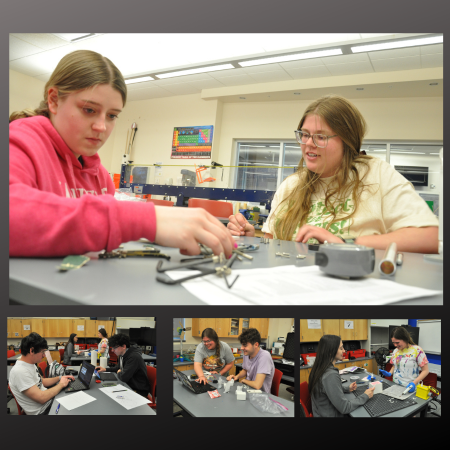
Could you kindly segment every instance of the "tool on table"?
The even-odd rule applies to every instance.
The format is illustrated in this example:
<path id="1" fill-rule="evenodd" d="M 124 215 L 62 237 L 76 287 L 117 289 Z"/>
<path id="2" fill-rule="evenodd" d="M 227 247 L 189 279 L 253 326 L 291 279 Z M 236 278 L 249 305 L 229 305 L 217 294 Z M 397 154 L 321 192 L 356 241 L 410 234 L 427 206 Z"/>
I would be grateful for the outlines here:
<path id="1" fill-rule="evenodd" d="M 261 237 L 261 238 L 260 242 L 264 244 L 268 244 L 269 242 L 269 238 Z"/>
<path id="2" fill-rule="evenodd" d="M 119 249 L 108 252 L 104 251 L 98 255 L 99 259 L 119 258 L 136 257 L 147 257 L 164 258 L 170 261 L 170 256 L 165 254 L 161 253 L 159 249 L 151 248 L 152 249 L 136 250 L 127 250 Z"/>
<path id="3" fill-rule="evenodd" d="M 81 267 L 87 263 L 90 259 L 89 257 L 81 255 L 72 255 L 65 258 L 64 257 L 62 264 L 58 267 L 58 270 L 63 272 L 74 269 L 77 269 Z"/>
<path id="4" fill-rule="evenodd" d="M 320 246 L 319 250 L 315 255 L 315 264 L 319 266 L 321 271 L 329 275 L 352 278 L 360 277 L 371 274 L 374 270 L 375 266 L 375 249 L 355 244 L 325 243 Z"/>
<path id="5" fill-rule="evenodd" d="M 188 262 L 183 264 L 179 264 L 163 268 L 162 265 L 162 261 L 159 261 L 157 265 L 157 272 L 161 273 L 184 268 L 188 268 L 200 271 L 200 273 L 186 276 L 187 277 L 176 279 L 171 279 L 170 277 L 166 276 L 157 275 L 157 280 L 166 284 L 172 284 L 170 285 L 181 283 L 188 280 L 211 274 L 215 274 L 219 276 L 223 276 L 228 288 L 231 288 L 238 278 L 239 274 L 230 285 L 228 281 L 227 276 L 231 274 L 231 267 L 237 257 L 237 253 L 235 253 L 226 261 L 223 252 L 221 255 L 212 257 L 204 260 Z M 216 263 L 220 263 L 220 267 L 204 268 L 203 265 L 211 262 Z"/>
<path id="6" fill-rule="evenodd" d="M 397 248 L 397 244 L 393 241 L 387 248 L 383 258 L 380 263 L 379 269 L 382 274 L 389 275 L 394 275 L 396 270 Z"/>
<path id="7" fill-rule="evenodd" d="M 402 265 L 403 261 L 403 255 L 402 253 L 398 253 L 397 255 L 396 264 L 398 266 Z"/>

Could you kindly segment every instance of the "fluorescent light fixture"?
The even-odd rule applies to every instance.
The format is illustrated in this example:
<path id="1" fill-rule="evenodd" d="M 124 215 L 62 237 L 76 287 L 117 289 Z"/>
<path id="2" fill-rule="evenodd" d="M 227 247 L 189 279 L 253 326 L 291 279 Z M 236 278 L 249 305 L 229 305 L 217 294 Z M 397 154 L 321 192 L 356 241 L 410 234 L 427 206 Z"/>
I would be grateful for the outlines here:
<path id="1" fill-rule="evenodd" d="M 234 66 L 231 64 L 223 64 L 221 65 L 211 66 L 193 69 L 190 69 L 174 72 L 165 73 L 156 75 L 157 78 L 161 79 L 174 77 L 201 73 L 217 71 L 230 69 L 234 69 Z"/>
<path id="2" fill-rule="evenodd" d="M 96 36 L 99 33 L 53 33 L 53 35 L 72 43 L 76 42 Z"/>
<path id="3" fill-rule="evenodd" d="M 430 155 L 438 155 L 441 153 L 430 153 Z"/>
<path id="4" fill-rule="evenodd" d="M 147 81 L 152 81 L 155 79 L 149 76 L 145 76 L 143 77 L 129 79 L 125 79 L 125 83 L 128 84 L 139 83 Z"/>
<path id="5" fill-rule="evenodd" d="M 326 50 L 304 53 L 287 55 L 246 61 L 239 62 L 238 64 L 242 67 L 248 67 L 257 65 L 261 65 L 275 63 L 286 62 L 290 61 L 301 60 L 331 56 L 342 55 L 342 49 L 332 49 L 330 50 Z"/>
<path id="6" fill-rule="evenodd" d="M 443 43 L 443 36 L 433 36 L 435 37 L 422 38 L 407 40 L 398 41 L 365 45 L 355 47 L 351 47 L 352 53 L 368 52 L 380 50 L 384 50 L 401 48 L 434 44 Z"/>
<path id="7" fill-rule="evenodd" d="M 401 151 L 392 151 L 389 153 L 403 154 L 407 153 L 408 154 L 421 154 L 423 155 L 427 153 L 417 152 Z"/>

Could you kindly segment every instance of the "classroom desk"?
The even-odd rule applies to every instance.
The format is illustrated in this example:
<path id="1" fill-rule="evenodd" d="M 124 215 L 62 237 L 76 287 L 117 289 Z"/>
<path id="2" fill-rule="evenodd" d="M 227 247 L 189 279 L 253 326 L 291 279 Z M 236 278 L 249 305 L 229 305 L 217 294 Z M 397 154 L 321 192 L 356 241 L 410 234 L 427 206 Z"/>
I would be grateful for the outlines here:
<path id="1" fill-rule="evenodd" d="M 7 359 L 7 364 L 13 362 L 15 363 L 22 355 L 19 352 L 19 354 L 12 356 L 8 358 Z"/>
<path id="2" fill-rule="evenodd" d="M 412 417 L 416 415 L 420 412 L 420 417 L 425 417 L 429 402 L 431 401 L 431 398 L 427 400 L 422 399 L 415 396 L 413 397 L 417 401 L 417 405 L 401 409 L 385 415 L 381 416 L 381 418 L 397 418 Z M 351 418 L 352 417 L 358 418 L 363 417 L 371 417 L 370 415 L 364 407 L 365 406 L 361 406 L 349 414 Z M 352 374 L 342 374 L 341 377 L 348 380 L 348 382 L 343 384 L 348 387 L 351 383 L 350 376 L 355 376 Z M 345 393 L 345 395 L 349 397 L 349 399 L 357 397 L 352 393 Z M 396 384 L 389 380 L 384 381 L 390 386 Z M 362 374 L 354 374 L 363 378 L 368 375 L 366 373 Z M 381 380 L 382 377 L 376 376 L 376 380 Z"/>
<path id="3" fill-rule="evenodd" d="M 195 394 L 185 387 L 182 384 L 178 379 L 173 379 L 173 401 L 192 416 L 197 417 L 294 417 L 294 403 L 279 397 L 269 394 L 270 397 L 276 400 L 288 408 L 288 411 L 281 414 L 274 414 L 262 413 L 252 405 L 248 399 L 244 401 L 238 401 L 235 392 L 237 387 L 240 383 L 236 382 L 231 388 L 229 393 L 224 393 L 223 389 L 219 390 L 221 397 L 212 400 L 207 393 L 199 394 Z M 182 372 L 187 375 L 194 374 L 194 369 Z M 210 383 L 215 387 L 218 385 Z"/>
<path id="4" fill-rule="evenodd" d="M 125 409 L 116 402 L 103 393 L 100 389 L 102 387 L 101 383 L 95 383 L 95 381 L 91 381 L 90 385 L 90 389 L 83 392 L 97 399 L 96 400 L 80 407 L 69 411 L 62 404 L 57 415 L 156 415 L 155 411 L 147 405 L 143 405 L 129 410 Z M 59 403 L 58 398 L 64 397 L 73 393 L 65 393 L 64 390 L 57 394 L 50 410 L 49 415 L 54 415 L 57 407 Z M 68 369 L 79 370 L 79 366 L 69 366 Z M 118 384 L 122 385 L 129 388 L 127 384 L 119 380 L 118 379 Z M 94 379 L 98 378 L 94 375 L 92 375 Z"/>
<path id="5" fill-rule="evenodd" d="M 281 383 L 290 386 L 295 386 L 295 378 L 296 377 L 283 374 L 281 378 Z M 236 369 L 239 369 L 239 371 L 242 370 L 242 364 L 235 364 Z M 238 371 L 236 370 L 236 374 L 238 374 Z M 294 366 L 292 366 L 292 367 L 294 371 Z"/>
<path id="6" fill-rule="evenodd" d="M 56 267 L 61 264 L 63 258 L 9 258 L 9 286 L 10 304 L 37 305 L 118 305 L 126 303 L 132 305 L 204 305 L 206 302 L 194 296 L 180 285 L 167 285 L 156 280 L 156 266 L 161 259 L 157 258 L 135 258 L 92 260 L 80 269 L 59 273 Z M 306 266 L 314 265 L 314 252 L 307 249 L 307 245 L 290 241 L 281 241 L 281 246 L 272 240 L 267 244 L 260 244 L 260 238 L 241 237 L 235 240 L 240 243 L 259 244 L 261 249 L 252 253 L 254 260 L 235 261 L 233 269 L 265 268 L 286 265 Z M 443 290 L 443 263 L 425 261 L 422 254 L 404 253 L 404 261 L 390 281 L 435 290 Z M 405 305 L 443 305 L 443 292 L 431 297 L 418 298 L 395 303 Z M 171 263 L 176 263 L 187 257 L 180 254 L 178 249 L 160 247 L 162 252 L 171 256 Z M 292 256 L 299 253 L 308 254 L 305 259 L 277 257 L 275 252 L 290 252 Z M 376 250 L 376 269 L 370 276 L 376 278 L 381 278 L 377 266 L 384 255 L 384 251 Z M 125 249 L 143 248 L 143 242 L 131 242 L 123 245 Z M 278 299 L 276 304 L 283 304 Z M 162 260 L 166 266 L 168 261 Z"/>

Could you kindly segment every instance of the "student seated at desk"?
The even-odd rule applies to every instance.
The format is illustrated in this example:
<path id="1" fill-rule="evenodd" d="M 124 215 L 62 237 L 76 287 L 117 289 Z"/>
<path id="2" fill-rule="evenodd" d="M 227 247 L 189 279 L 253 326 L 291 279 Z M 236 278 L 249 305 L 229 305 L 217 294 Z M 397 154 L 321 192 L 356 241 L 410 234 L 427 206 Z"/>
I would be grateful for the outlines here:
<path id="1" fill-rule="evenodd" d="M 67 386 L 70 380 L 74 380 L 74 376 L 63 376 L 43 379 L 39 374 L 37 365 L 42 359 L 48 347 L 46 340 L 37 333 L 33 332 L 21 340 L 21 359 L 17 361 L 10 373 L 9 385 L 18 403 L 27 415 L 48 414 L 50 410 L 54 397 L 63 389 Z"/>
<path id="2" fill-rule="evenodd" d="M 356 381 L 347 386 L 344 386 L 339 375 L 339 370 L 333 365 L 338 361 L 343 360 L 344 348 L 340 336 L 330 335 L 323 335 L 319 342 L 316 359 L 313 365 L 309 378 L 308 388 L 311 398 L 313 417 L 343 417 L 367 402 L 373 395 L 374 388 L 367 389 L 362 395 L 349 399 L 343 393 L 355 391 L 357 387 Z"/>
<path id="3" fill-rule="evenodd" d="M 415 392 L 417 386 L 429 373 L 428 360 L 422 348 L 415 344 L 408 331 L 402 327 L 396 327 L 391 334 L 391 341 L 396 348 L 393 353 L 390 360 L 392 367 L 390 371 L 379 370 L 380 373 L 389 377 L 393 375 L 393 381 L 402 386 L 410 388 L 409 392 Z"/>
<path id="4" fill-rule="evenodd" d="M 203 369 L 212 373 L 226 376 L 228 372 L 234 365 L 235 358 L 230 347 L 227 343 L 220 341 L 216 332 L 211 328 L 206 328 L 201 334 L 202 343 L 196 347 L 194 358 L 194 370 L 198 377 L 198 382 L 206 384 L 207 382 Z"/>
<path id="5" fill-rule="evenodd" d="M 386 249 L 391 242 L 395 242 L 399 251 L 421 253 L 438 253 L 438 220 L 426 203 L 418 194 L 411 183 L 385 161 L 365 154 L 361 147 L 366 130 L 366 122 L 357 108 L 350 102 L 342 97 L 329 95 L 318 99 L 308 106 L 301 119 L 295 134 L 302 153 L 297 172 L 287 177 L 276 191 L 268 218 L 262 229 L 266 237 L 305 243 L 312 239 L 311 243 L 335 243 L 352 242 L 377 249 Z M 241 214 L 231 215 L 227 226 L 233 235 L 255 236 L 255 230 Z"/>
<path id="6" fill-rule="evenodd" d="M 63 56 L 45 85 L 43 99 L 38 108 L 11 113 L 9 120 L 9 170 L 10 226 L 9 255 L 15 257 L 52 257 L 83 254 L 87 252 L 117 249 L 121 243 L 145 238 L 160 245 L 180 248 L 182 254 L 194 255 L 200 253 L 199 243 L 205 244 L 217 255 L 223 252 L 227 257 L 231 257 L 233 247 L 238 245 L 222 223 L 202 208 L 173 208 L 157 206 L 150 202 L 118 201 L 114 198 L 115 188 L 108 171 L 101 164 L 98 152 L 111 134 L 127 99 L 127 88 L 122 74 L 108 58 L 90 50 L 78 50 Z M 119 139 L 125 139 L 125 133 Z"/>
<path id="7" fill-rule="evenodd" d="M 99 366 L 96 367 L 97 371 L 115 372 L 120 380 L 126 383 L 135 391 L 139 394 L 147 398 L 150 388 L 150 386 L 147 375 L 147 371 L 145 363 L 139 351 L 132 347 L 130 347 L 130 340 L 128 336 L 124 334 L 117 334 L 110 337 L 109 341 L 110 351 L 112 351 L 118 356 L 119 360 L 118 364 L 107 369 Z"/>
<path id="8" fill-rule="evenodd" d="M 252 328 L 243 331 L 239 337 L 241 345 L 241 349 L 244 355 L 242 369 L 238 375 L 231 375 L 226 380 L 238 380 L 253 389 L 261 390 L 265 392 L 270 393 L 275 370 L 274 364 L 270 352 L 260 348 L 261 338 L 259 330 Z"/>

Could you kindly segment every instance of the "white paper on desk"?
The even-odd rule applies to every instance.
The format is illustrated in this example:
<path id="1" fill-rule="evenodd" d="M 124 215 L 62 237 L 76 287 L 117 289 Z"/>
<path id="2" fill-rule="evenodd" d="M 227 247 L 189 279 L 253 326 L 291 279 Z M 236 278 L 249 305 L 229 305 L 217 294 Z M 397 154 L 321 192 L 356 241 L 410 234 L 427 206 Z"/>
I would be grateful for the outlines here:
<path id="1" fill-rule="evenodd" d="M 56 399 L 59 403 L 69 410 L 73 410 L 74 409 L 82 406 L 96 400 L 97 399 L 87 394 L 82 391 L 74 393 L 64 397 Z"/>
<path id="2" fill-rule="evenodd" d="M 232 289 L 228 289 L 224 279 L 215 275 L 209 275 L 193 279 L 182 283 L 183 287 L 207 304 L 218 305 L 263 305 L 267 304 L 304 305 L 380 305 L 394 303 L 398 301 L 439 294 L 442 291 L 436 291 L 404 285 L 390 280 L 371 278 L 364 278 L 353 280 L 331 277 L 321 272 L 318 266 L 297 267 L 292 265 L 260 269 L 235 270 L 227 277 L 230 284 L 235 279 L 236 275 L 240 275 Z M 183 278 L 199 271 L 171 271 L 166 273 L 173 279 Z"/>
<path id="3" fill-rule="evenodd" d="M 109 397 L 128 410 L 150 403 L 150 400 L 147 399 L 122 385 L 116 385 L 118 386 L 105 387 L 98 389 Z M 113 392 L 119 390 L 122 392 Z"/>

